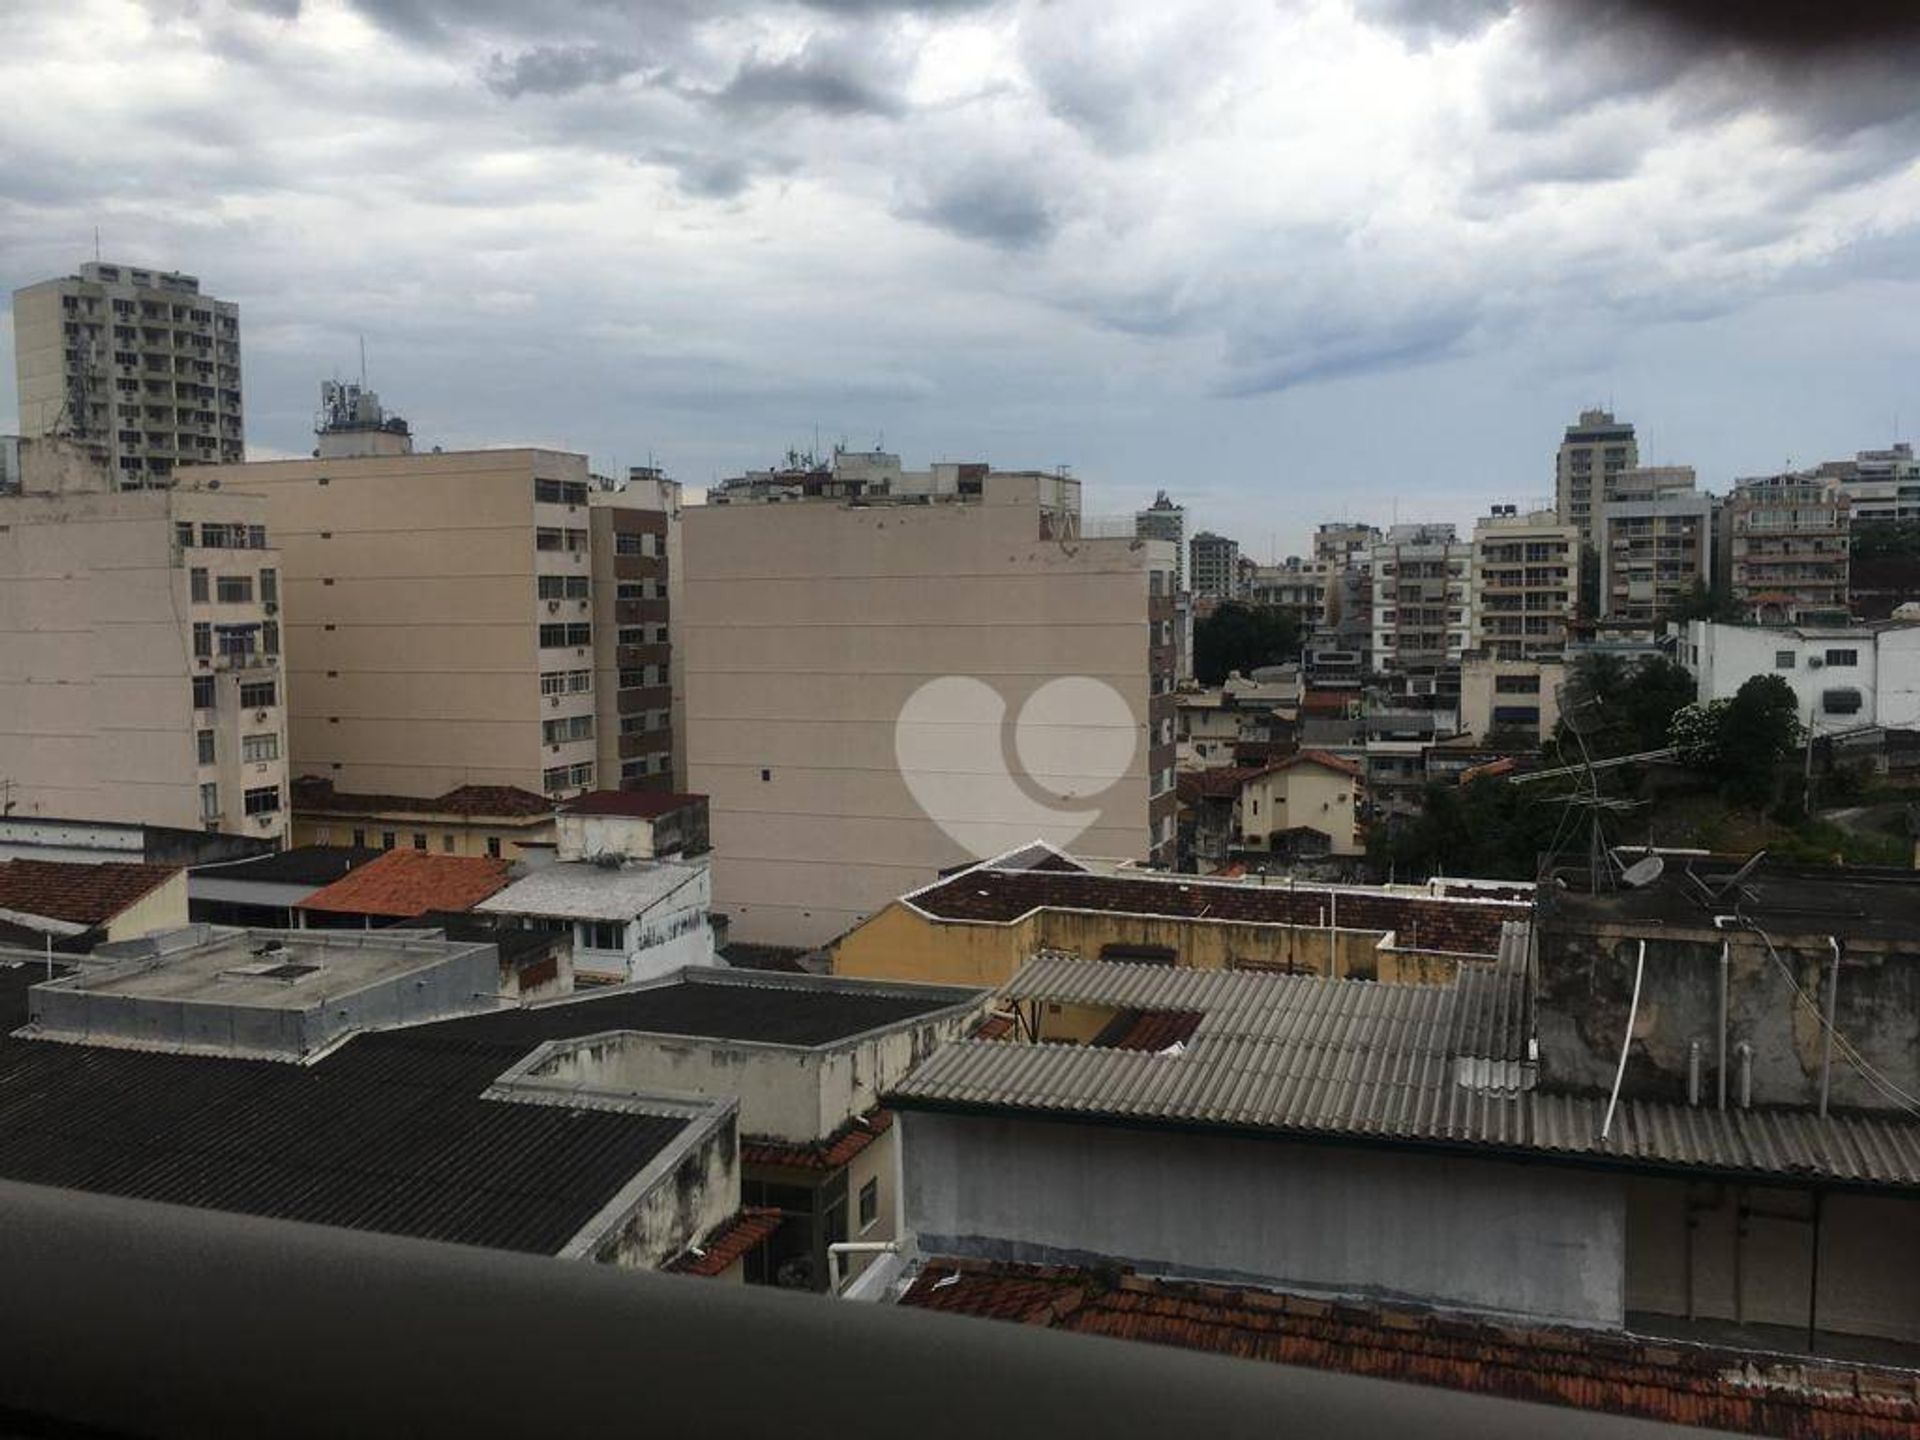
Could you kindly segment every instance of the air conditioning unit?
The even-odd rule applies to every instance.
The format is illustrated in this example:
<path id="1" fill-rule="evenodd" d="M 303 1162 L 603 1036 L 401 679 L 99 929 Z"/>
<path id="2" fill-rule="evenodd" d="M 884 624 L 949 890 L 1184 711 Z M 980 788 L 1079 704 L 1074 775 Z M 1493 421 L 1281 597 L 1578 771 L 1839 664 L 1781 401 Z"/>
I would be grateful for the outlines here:
<path id="1" fill-rule="evenodd" d="M 560 698 L 557 694 L 549 697 L 549 702 L 551 707 L 557 707 L 560 702 Z"/>
<path id="2" fill-rule="evenodd" d="M 276 602 L 265 602 L 263 608 L 266 615 L 277 615 L 279 607 Z"/>
<path id="3" fill-rule="evenodd" d="M 265 721 L 268 717 L 268 711 L 265 709 L 256 710 L 255 717 L 256 721 Z"/>
<path id="4" fill-rule="evenodd" d="M 1809 656 L 1807 660 L 1807 665 L 1809 669 L 1815 669 L 1822 668 L 1825 662 L 1823 658 L 1818 656 Z"/>
<path id="5" fill-rule="evenodd" d="M 547 605 L 548 613 L 557 613 L 560 608 L 560 602 L 557 600 L 548 600 Z"/>

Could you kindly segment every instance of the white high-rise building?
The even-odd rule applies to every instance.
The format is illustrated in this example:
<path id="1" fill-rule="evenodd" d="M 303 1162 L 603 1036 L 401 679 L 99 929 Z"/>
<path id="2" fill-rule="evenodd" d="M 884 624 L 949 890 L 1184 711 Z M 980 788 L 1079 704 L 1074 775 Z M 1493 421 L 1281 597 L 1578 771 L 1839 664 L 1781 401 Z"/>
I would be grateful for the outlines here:
<path id="1" fill-rule="evenodd" d="M 1137 538 L 1172 542 L 1176 559 L 1175 592 L 1185 592 L 1187 587 L 1186 509 L 1172 502 L 1165 491 L 1158 491 L 1153 505 L 1135 513 L 1135 533 Z"/>
<path id="2" fill-rule="evenodd" d="M 97 262 L 83 263 L 78 274 L 30 285 L 14 292 L 15 351 L 22 437 L 59 435 L 77 443 L 125 489 L 169 485 L 180 466 L 241 461 L 244 445 L 238 306 L 203 294 L 196 276 Z"/>
<path id="3" fill-rule="evenodd" d="M 1610 410 L 1594 409 L 1581 412 L 1578 423 L 1567 427 L 1556 459 L 1556 510 L 1560 523 L 1576 526 L 1584 542 L 1591 539 L 1601 505 L 1609 498 L 1609 480 L 1638 465 L 1638 450 L 1633 425 L 1618 421 Z"/>

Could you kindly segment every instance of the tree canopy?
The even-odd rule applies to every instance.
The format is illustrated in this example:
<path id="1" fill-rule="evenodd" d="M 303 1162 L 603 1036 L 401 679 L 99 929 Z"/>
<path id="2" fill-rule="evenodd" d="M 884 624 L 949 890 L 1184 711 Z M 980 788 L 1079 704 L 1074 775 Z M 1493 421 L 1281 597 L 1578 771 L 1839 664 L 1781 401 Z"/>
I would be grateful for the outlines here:
<path id="1" fill-rule="evenodd" d="M 1195 676 L 1203 685 L 1220 685 L 1231 671 L 1247 673 L 1256 668 L 1297 660 L 1302 637 L 1299 620 L 1290 612 L 1269 607 L 1227 602 L 1194 624 L 1193 657 Z"/>
<path id="2" fill-rule="evenodd" d="M 1596 759 L 1643 752 L 1666 747 L 1674 714 L 1694 701 L 1697 687 L 1693 677 L 1681 666 L 1662 655 L 1631 662 L 1610 655 L 1588 655 L 1575 662 L 1571 678 L 1593 701 L 1593 727 L 1584 734 L 1587 753 Z M 1554 737 L 1568 757 L 1576 757 L 1580 751 L 1563 716 Z"/>

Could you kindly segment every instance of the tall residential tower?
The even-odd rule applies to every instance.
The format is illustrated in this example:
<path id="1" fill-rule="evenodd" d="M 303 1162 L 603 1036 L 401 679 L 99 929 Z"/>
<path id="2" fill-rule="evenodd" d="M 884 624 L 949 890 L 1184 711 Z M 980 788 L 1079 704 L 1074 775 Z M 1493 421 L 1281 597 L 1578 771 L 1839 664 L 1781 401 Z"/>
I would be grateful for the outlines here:
<path id="1" fill-rule="evenodd" d="M 15 348 L 22 437 L 59 435 L 77 443 L 112 476 L 117 489 L 170 485 L 178 467 L 240 461 L 245 456 L 238 307 L 203 294 L 196 276 L 89 261 L 75 275 L 30 285 L 13 293 Z"/>

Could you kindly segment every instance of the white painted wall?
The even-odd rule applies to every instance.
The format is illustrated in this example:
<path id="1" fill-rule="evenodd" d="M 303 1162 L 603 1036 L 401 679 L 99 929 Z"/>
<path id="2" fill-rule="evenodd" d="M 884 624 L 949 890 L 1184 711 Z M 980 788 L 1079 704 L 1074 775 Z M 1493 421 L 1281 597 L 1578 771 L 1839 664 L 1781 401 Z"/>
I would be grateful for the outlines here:
<path id="1" fill-rule="evenodd" d="M 1835 628 L 1764 627 L 1689 622 L 1678 657 L 1695 677 L 1701 703 L 1730 698 L 1754 675 L 1775 674 L 1788 683 L 1798 699 L 1800 720 L 1820 734 L 1878 725 L 1893 728 L 1920 728 L 1920 626 Z M 1859 690 L 1862 702 L 1857 712 L 1829 712 L 1825 692 L 1843 689 Z M 1837 665 L 1826 662 L 1830 651 L 1856 651 L 1855 665 Z"/>

